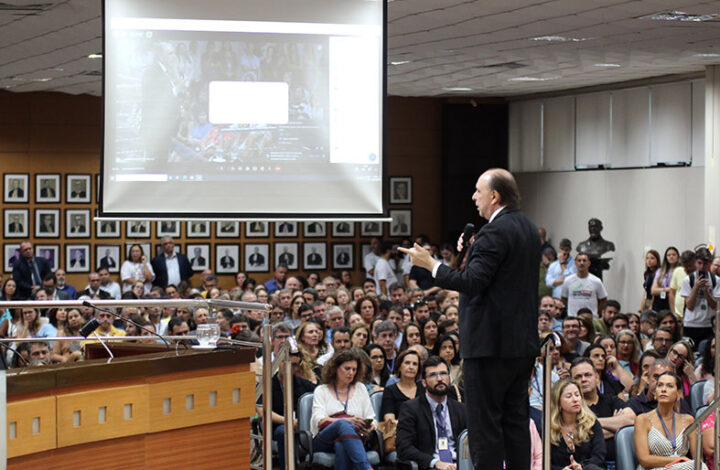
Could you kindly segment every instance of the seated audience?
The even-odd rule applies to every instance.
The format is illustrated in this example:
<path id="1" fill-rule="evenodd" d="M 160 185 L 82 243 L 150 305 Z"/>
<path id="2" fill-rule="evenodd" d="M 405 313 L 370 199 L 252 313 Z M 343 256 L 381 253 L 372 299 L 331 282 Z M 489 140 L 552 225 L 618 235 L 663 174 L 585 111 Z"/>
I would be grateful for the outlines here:
<path id="1" fill-rule="evenodd" d="M 606 446 L 604 440 L 602 427 L 593 412 L 589 409 L 577 384 L 569 380 L 561 380 L 554 385 L 552 391 L 552 405 L 550 430 L 551 448 L 551 470 L 600 470 L 605 469 Z"/>
<path id="2" fill-rule="evenodd" d="M 582 357 L 574 361 L 571 370 L 571 376 L 573 381 L 579 384 L 585 403 L 598 419 L 602 427 L 607 449 L 606 462 L 614 462 L 616 458 L 615 443 L 614 437 L 618 429 L 625 426 L 632 425 L 636 414 L 621 400 L 615 395 L 601 394 L 598 390 L 598 376 L 593 364 L 589 359 Z"/>
<path id="3" fill-rule="evenodd" d="M 323 369 L 322 384 L 314 390 L 312 412 L 310 423 L 314 451 L 335 453 L 335 468 L 342 469 L 352 468 L 365 470 L 371 468 L 362 442 L 376 426 L 375 413 L 366 389 L 359 381 L 359 358 L 350 350 L 341 350 L 335 354 Z"/>
<path id="4" fill-rule="evenodd" d="M 431 356 L 426 360 L 423 370 L 423 382 L 426 393 L 404 403 L 401 407 L 398 422 L 396 444 L 399 460 L 415 461 L 421 469 L 433 468 L 442 469 L 455 468 L 460 451 L 458 439 L 460 433 L 467 427 L 465 406 L 447 397 L 451 387 L 448 366 L 439 356 Z"/>
<path id="5" fill-rule="evenodd" d="M 676 412 L 676 408 L 683 398 L 682 383 L 679 377 L 671 372 L 663 372 L 658 376 L 655 391 L 657 398 L 657 406 L 654 410 L 638 415 L 635 420 L 634 429 L 634 442 L 638 461 L 644 469 L 690 470 L 694 468 L 694 462 L 687 458 L 688 452 L 694 458 L 703 458 L 694 455 L 696 434 L 685 435 L 684 431 L 693 421 L 693 416 Z"/>
<path id="6" fill-rule="evenodd" d="M 400 405 L 405 402 L 421 395 L 424 391 L 422 384 L 418 383 L 421 369 L 420 362 L 420 356 L 414 351 L 406 350 L 399 354 L 393 373 L 398 380 L 384 389 L 380 415 L 384 421 L 392 421 L 396 422 L 399 415 Z"/>

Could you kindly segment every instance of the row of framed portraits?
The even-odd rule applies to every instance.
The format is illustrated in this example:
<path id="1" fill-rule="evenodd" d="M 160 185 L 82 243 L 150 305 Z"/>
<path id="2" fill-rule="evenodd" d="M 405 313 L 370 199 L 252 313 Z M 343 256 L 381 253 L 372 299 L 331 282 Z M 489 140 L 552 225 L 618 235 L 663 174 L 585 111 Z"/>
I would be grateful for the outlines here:
<path id="1" fill-rule="evenodd" d="M 329 245 L 325 242 L 275 242 L 273 246 L 273 251 L 271 259 L 271 243 L 219 244 L 214 244 L 214 257 L 211 257 L 211 245 L 207 243 L 185 244 L 185 250 L 194 272 L 212 268 L 216 274 L 234 274 L 241 270 L 248 272 L 270 272 L 271 260 L 273 269 L 280 264 L 286 264 L 291 271 L 302 269 L 307 271 L 332 269 L 337 270 L 354 270 L 356 255 L 356 243 L 333 243 Z M 130 249 L 135 243 L 130 242 L 123 244 L 80 244 L 70 243 L 64 244 L 64 253 L 61 252 L 61 244 L 35 244 L 34 249 L 36 255 L 48 259 L 53 270 L 62 267 L 69 273 L 85 273 L 105 266 L 112 273 L 119 273 L 122 261 L 128 258 Z M 20 243 L 5 243 L 3 254 L 4 272 L 11 272 L 13 264 L 20 256 Z M 161 253 L 162 245 L 146 243 L 139 243 L 145 254 L 151 253 L 155 256 Z M 361 257 L 370 251 L 370 244 L 361 244 Z M 176 243 L 175 248 L 177 252 L 182 251 L 182 246 Z M 64 264 L 60 261 L 63 254 Z"/>
<path id="2" fill-rule="evenodd" d="M 3 181 L 3 203 L 28 203 L 30 199 L 30 175 L 25 173 L 5 173 Z M 64 202 L 72 204 L 77 203 L 90 203 L 92 191 L 92 174 L 65 174 L 65 195 Z M 62 187 L 62 175 L 55 173 L 50 174 L 35 174 L 35 203 L 61 203 Z M 99 174 L 98 177 L 98 189 L 99 187 Z"/>
<path id="3" fill-rule="evenodd" d="M 170 236 L 181 237 L 183 223 L 185 227 L 184 235 L 189 238 L 210 238 L 212 233 L 216 238 L 238 238 L 243 224 L 245 237 L 269 237 L 271 224 L 275 238 L 297 237 L 300 229 L 298 225 L 303 224 L 303 236 L 307 238 L 319 238 L 326 237 L 328 233 L 328 223 L 316 221 L 308 222 L 277 222 L 253 221 L 249 222 L 229 221 L 210 222 L 206 221 L 159 221 L 155 223 L 156 237 Z M 91 238 L 91 209 L 64 209 L 64 238 Z M 34 211 L 34 238 L 59 238 L 61 234 L 61 209 L 36 209 Z M 30 209 L 4 209 L 4 238 L 26 238 L 30 236 Z M 389 226 L 389 235 L 393 237 L 412 236 L 412 209 L 402 209 L 389 211 L 392 221 Z M 95 224 L 95 236 L 99 238 L 121 238 L 121 221 L 111 220 L 97 220 Z M 124 235 L 128 238 L 151 238 L 151 221 L 126 221 Z M 330 222 L 332 237 L 354 237 L 356 233 L 356 223 L 348 221 Z M 361 236 L 383 236 L 383 223 L 373 221 L 359 222 L 359 231 Z"/>
<path id="4" fill-rule="evenodd" d="M 26 173 L 4 173 L 3 198 L 3 203 L 28 203 L 30 192 L 30 175 Z M 35 174 L 35 203 L 60 203 L 62 191 L 62 175 L 58 173 Z M 91 174 L 65 174 L 65 203 L 89 203 L 91 199 Z M 389 181 L 390 187 L 390 204 L 412 204 L 412 176 L 403 177 L 390 177 Z M 98 181 L 97 186 L 99 195 L 99 175 L 97 177 Z"/>

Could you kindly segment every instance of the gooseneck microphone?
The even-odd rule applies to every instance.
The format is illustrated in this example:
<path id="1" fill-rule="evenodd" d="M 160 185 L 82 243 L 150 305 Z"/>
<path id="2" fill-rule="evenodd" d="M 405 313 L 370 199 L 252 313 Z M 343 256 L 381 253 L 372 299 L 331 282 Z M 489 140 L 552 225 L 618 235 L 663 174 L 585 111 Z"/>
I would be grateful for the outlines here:
<path id="1" fill-rule="evenodd" d="M 83 325 L 78 331 L 79 335 L 80 335 L 86 338 L 96 330 L 100 326 L 98 319 L 94 317 Z"/>
<path id="2" fill-rule="evenodd" d="M 131 323 L 138 328 L 160 338 L 165 344 L 168 350 L 170 350 L 170 344 L 165 338 L 154 331 L 142 326 L 129 318 L 124 318 L 120 315 L 113 311 L 109 309 L 100 308 L 87 301 L 83 301 L 83 305 L 100 311 L 108 313 L 121 320 L 130 322 Z M 97 319 L 92 319 L 95 320 L 97 323 Z M 88 324 L 93 321 L 91 320 Z M 86 324 L 83 328 L 85 328 Z"/>

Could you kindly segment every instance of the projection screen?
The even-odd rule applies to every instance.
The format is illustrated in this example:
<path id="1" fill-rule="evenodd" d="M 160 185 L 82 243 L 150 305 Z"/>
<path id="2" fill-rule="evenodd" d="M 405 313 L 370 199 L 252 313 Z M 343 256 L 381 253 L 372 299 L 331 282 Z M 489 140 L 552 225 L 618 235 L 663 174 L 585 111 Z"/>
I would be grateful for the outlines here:
<path id="1" fill-rule="evenodd" d="M 385 87 L 385 2 L 372 0 L 104 0 L 104 109 L 101 217 L 271 217 L 324 218 L 370 217 L 383 215 L 383 122 Z"/>

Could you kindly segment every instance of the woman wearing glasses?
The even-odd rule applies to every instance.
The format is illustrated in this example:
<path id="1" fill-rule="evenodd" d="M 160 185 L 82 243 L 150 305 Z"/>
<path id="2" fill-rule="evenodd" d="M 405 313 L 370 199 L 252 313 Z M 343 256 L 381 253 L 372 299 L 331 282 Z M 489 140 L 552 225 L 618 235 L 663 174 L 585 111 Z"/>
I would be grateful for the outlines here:
<path id="1" fill-rule="evenodd" d="M 681 340 L 672 345 L 669 350 L 666 358 L 672 362 L 675 367 L 675 370 L 682 383 L 682 391 L 684 396 L 689 396 L 690 388 L 697 380 L 695 374 L 694 365 L 695 357 L 692 348 L 686 340 Z"/>

